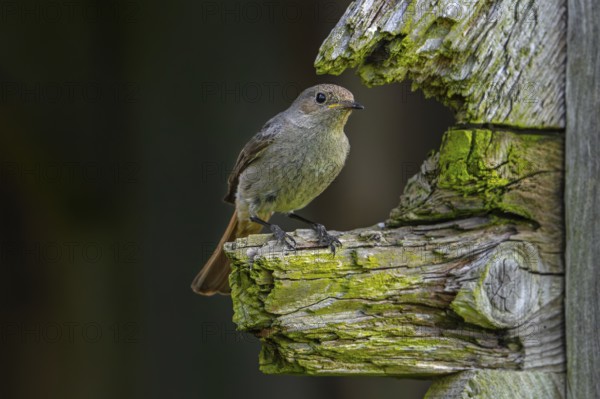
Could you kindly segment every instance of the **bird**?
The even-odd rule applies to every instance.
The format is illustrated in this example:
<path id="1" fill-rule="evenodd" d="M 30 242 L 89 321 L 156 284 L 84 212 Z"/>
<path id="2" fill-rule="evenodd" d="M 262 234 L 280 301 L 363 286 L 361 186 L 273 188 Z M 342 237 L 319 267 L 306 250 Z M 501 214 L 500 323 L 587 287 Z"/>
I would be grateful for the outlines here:
<path id="1" fill-rule="evenodd" d="M 194 279 L 191 286 L 195 293 L 209 296 L 217 293 L 226 295 L 230 293 L 228 278 L 230 271 L 229 261 L 222 248 L 225 243 L 260 232 L 263 227 L 268 227 L 280 244 L 295 249 L 296 241 L 278 226 L 267 221 L 276 212 L 309 224 L 317 233 L 319 245 L 328 246 L 335 255 L 336 247 L 341 246 L 341 242 L 327 231 L 322 224 L 315 223 L 295 213 L 306 206 L 329 186 L 342 170 L 348 155 L 350 147 L 344 128 L 352 111 L 364 109 L 349 90 L 335 84 L 319 84 L 303 90 L 287 109 L 268 120 L 243 148 L 228 179 L 228 191 L 223 201 L 236 205 L 235 210 L 223 235 L 212 255 Z"/>

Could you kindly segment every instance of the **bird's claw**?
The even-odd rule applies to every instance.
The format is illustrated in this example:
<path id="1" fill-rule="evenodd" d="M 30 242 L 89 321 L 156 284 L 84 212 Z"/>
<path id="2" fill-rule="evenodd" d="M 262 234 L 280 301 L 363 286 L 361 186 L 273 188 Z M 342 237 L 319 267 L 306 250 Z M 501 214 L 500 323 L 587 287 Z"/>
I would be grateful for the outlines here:
<path id="1" fill-rule="evenodd" d="M 314 224 L 313 227 L 317 233 L 318 239 L 318 244 L 321 246 L 326 246 L 330 248 L 331 252 L 335 255 L 337 247 L 341 247 L 342 245 L 341 241 L 336 237 L 328 233 L 324 226 L 320 224 Z"/>
<path id="2" fill-rule="evenodd" d="M 295 239 L 290 235 L 283 230 L 277 225 L 271 225 L 270 229 L 280 245 L 284 245 L 290 249 L 295 251 L 297 245 Z"/>

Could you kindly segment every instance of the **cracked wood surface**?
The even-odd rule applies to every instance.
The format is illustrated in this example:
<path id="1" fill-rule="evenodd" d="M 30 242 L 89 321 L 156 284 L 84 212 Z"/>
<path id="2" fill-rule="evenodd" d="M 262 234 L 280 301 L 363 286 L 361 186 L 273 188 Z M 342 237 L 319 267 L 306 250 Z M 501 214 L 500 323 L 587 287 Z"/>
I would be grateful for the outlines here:
<path id="1" fill-rule="evenodd" d="M 461 373 L 436 380 L 426 394 L 425 399 L 437 399 L 460 398 L 468 399 L 475 398 L 514 399 L 535 399 L 563 397 L 565 380 L 564 374 L 532 372 L 514 372 L 482 370 Z"/>
<path id="2" fill-rule="evenodd" d="M 275 243 L 270 235 L 258 235 L 227 244 L 226 251 L 234 265 L 230 281 L 235 312 L 234 319 L 240 329 L 255 333 L 264 343 L 260 358 L 260 369 L 268 373 L 294 373 L 324 375 L 361 375 L 432 376 L 473 369 L 536 370 L 551 372 L 564 372 L 563 279 L 563 264 L 555 249 L 562 245 L 562 235 L 547 224 L 561 223 L 560 216 L 549 216 L 544 210 L 554 207 L 560 210 L 562 168 L 554 162 L 562 157 L 562 137 L 558 135 L 532 135 L 459 129 L 447 131 L 440 153 L 433 154 L 407 186 L 398 208 L 394 210 L 386 225 L 340 233 L 343 246 L 334 257 L 327 248 L 315 248 L 315 235 L 307 229 L 294 232 L 298 247 L 296 251 L 288 251 Z M 552 156 L 540 156 L 545 150 Z"/>
<path id="3" fill-rule="evenodd" d="M 315 64 L 319 73 L 339 74 L 348 68 L 355 68 L 366 85 L 379 85 L 409 79 L 427 95 L 434 97 L 456 110 L 458 122 L 485 123 L 535 128 L 565 128 L 564 92 L 566 59 L 566 6 L 564 0 L 508 0 L 486 1 L 467 0 L 429 1 L 401 0 L 394 1 L 374 0 L 359 0 L 352 3 L 320 48 Z"/>
<path id="4" fill-rule="evenodd" d="M 419 173 L 409 181 L 399 204 L 385 224 L 341 233 L 342 248 L 334 258 L 325 248 L 316 248 L 313 233 L 302 229 L 294 233 L 299 245 L 295 252 L 280 248 L 266 235 L 253 236 L 225 245 L 234 269 L 230 277 L 235 320 L 239 328 L 261 337 L 260 367 L 263 372 L 325 375 L 448 376 L 436 381 L 428 397 L 462 398 L 515 397 L 563 398 L 565 361 L 563 304 L 564 284 L 563 158 L 565 117 L 565 0 L 471 1 L 360 0 L 353 2 L 322 45 L 314 65 L 319 73 L 338 74 L 348 68 L 356 68 L 365 85 L 376 85 L 411 79 L 414 86 L 455 109 L 458 125 L 445 133 L 442 147 L 425 161 Z"/>
<path id="5" fill-rule="evenodd" d="M 293 373 L 331 375 L 356 375 L 431 376 L 475 368 L 562 371 L 564 367 L 562 348 L 562 277 L 558 275 L 542 275 L 532 271 L 541 260 L 533 247 L 511 240 L 520 230 L 509 224 L 495 225 L 489 218 L 471 218 L 442 224 L 386 229 L 363 229 L 342 234 L 343 249 L 333 258 L 325 249 L 312 249 L 315 237 L 309 230 L 298 230 L 295 237 L 303 249 L 293 252 L 284 251 L 266 236 L 255 236 L 252 241 L 231 245 L 226 249 L 236 264 L 231 280 L 236 301 L 234 319 L 240 329 L 256 333 L 264 343 L 260 358 L 261 370 L 268 373 Z M 520 273 L 507 275 L 501 268 L 518 265 Z M 527 261 L 515 256 L 515 246 L 523 246 Z"/>

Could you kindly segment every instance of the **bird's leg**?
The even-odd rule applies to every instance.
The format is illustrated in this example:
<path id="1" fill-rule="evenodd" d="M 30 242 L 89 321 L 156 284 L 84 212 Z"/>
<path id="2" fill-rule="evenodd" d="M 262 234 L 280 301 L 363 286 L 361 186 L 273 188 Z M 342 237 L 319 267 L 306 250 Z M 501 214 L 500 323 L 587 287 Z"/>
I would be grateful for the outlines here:
<path id="1" fill-rule="evenodd" d="M 250 220 L 255 223 L 262 225 L 269 228 L 280 245 L 285 245 L 294 251 L 296 247 L 296 240 L 284 231 L 278 226 L 274 224 L 265 221 L 256 216 L 250 216 Z"/>
<path id="2" fill-rule="evenodd" d="M 328 233 L 324 225 L 316 223 L 296 214 L 292 212 L 287 213 L 288 218 L 289 217 L 303 222 L 311 225 L 312 229 L 316 231 L 318 238 L 318 245 L 328 246 L 334 255 L 338 246 L 343 246 L 339 239 L 332 235 Z"/>

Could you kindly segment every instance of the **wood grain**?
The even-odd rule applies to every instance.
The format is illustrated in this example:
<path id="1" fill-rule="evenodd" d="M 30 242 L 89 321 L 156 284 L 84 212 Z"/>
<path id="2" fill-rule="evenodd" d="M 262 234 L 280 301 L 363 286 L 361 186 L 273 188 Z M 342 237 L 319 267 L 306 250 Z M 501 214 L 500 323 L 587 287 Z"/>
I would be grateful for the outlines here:
<path id="1" fill-rule="evenodd" d="M 566 180 L 565 192 L 567 237 L 566 254 L 567 272 L 566 281 L 567 288 L 566 307 L 568 374 L 568 398 L 600 398 L 600 380 L 597 375 L 600 368 L 600 341 L 597 336 L 600 329 L 600 290 L 598 284 L 600 280 L 600 231 L 597 224 L 600 219 L 600 191 L 598 181 L 600 174 L 600 109 L 600 29 L 598 22 L 600 18 L 600 8 L 594 0 L 573 0 L 568 2 L 569 6 L 568 62 L 567 75 L 567 101 Z"/>

